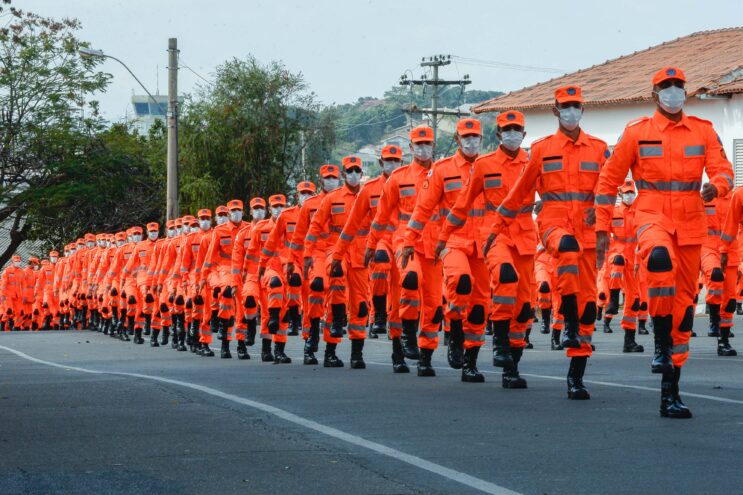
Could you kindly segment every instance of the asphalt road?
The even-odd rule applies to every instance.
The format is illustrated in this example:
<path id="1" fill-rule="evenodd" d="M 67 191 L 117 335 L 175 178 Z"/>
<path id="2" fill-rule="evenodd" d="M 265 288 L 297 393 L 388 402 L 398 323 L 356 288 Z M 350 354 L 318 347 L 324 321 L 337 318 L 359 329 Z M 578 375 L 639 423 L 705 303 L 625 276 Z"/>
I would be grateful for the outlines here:
<path id="1" fill-rule="evenodd" d="M 420 494 L 519 493 L 531 494 L 626 493 L 742 493 L 743 485 L 743 357 L 718 358 L 714 339 L 702 336 L 692 340 L 691 357 L 682 376 L 682 396 L 695 415 L 690 421 L 659 418 L 659 376 L 649 374 L 651 336 L 637 337 L 647 347 L 644 355 L 621 354 L 621 333 L 595 335 L 596 350 L 585 376 L 593 399 L 583 402 L 566 400 L 564 352 L 549 351 L 547 335 L 533 334 L 535 349 L 526 352 L 520 369 L 529 382 L 529 390 L 505 390 L 500 387 L 500 372 L 489 363 L 490 345 L 481 354 L 480 370 L 486 372 L 486 384 L 461 384 L 458 371 L 448 369 L 443 351 L 435 353 L 436 378 L 393 374 L 389 363 L 390 345 L 385 339 L 367 342 L 367 370 L 333 369 L 301 365 L 301 339 L 291 338 L 287 352 L 296 360 L 290 365 L 261 364 L 253 347 L 250 361 L 203 358 L 169 349 L 119 342 L 94 332 L 0 333 L 0 494 L 87 493 Z M 339 355 L 348 365 L 349 343 L 339 346 Z M 696 319 L 696 331 L 704 335 L 704 319 Z M 735 328 L 743 336 L 742 319 Z"/>

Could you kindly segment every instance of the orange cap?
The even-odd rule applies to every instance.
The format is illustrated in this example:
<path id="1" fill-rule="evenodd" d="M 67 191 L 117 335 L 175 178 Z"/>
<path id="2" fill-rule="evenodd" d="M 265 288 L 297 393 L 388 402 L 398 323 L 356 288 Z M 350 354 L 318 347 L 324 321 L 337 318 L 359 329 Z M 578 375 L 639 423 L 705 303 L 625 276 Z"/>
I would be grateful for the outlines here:
<path id="1" fill-rule="evenodd" d="M 135 226 L 131 228 L 131 233 L 134 234 L 142 234 L 142 228 L 139 226 Z"/>
<path id="2" fill-rule="evenodd" d="M 41 265 L 44 266 L 46 266 L 50 264 L 50 261 L 46 259 L 45 259 L 41 261 Z"/>
<path id="3" fill-rule="evenodd" d="M 38 265 L 39 263 L 39 259 L 36 257 L 30 257 L 29 260 L 29 264 L 33 264 Z"/>
<path id="4" fill-rule="evenodd" d="M 166 221 L 166 228 L 169 230 L 175 228 L 175 220 L 171 219 Z"/>
<path id="5" fill-rule="evenodd" d="M 148 232 L 159 232 L 159 224 L 156 222 L 151 222 L 146 225 L 146 228 Z"/>
<path id="6" fill-rule="evenodd" d="M 381 153 L 381 158 L 383 159 L 394 158 L 402 160 L 402 150 L 399 146 L 395 145 L 387 145 L 382 148 Z"/>
<path id="7" fill-rule="evenodd" d="M 652 84 L 655 86 L 666 80 L 671 79 L 678 79 L 686 83 L 685 73 L 679 68 L 675 67 L 665 67 L 656 72 L 652 80 Z"/>
<path id="8" fill-rule="evenodd" d="M 264 199 L 260 197 L 256 197 L 251 199 L 250 203 L 250 207 L 251 209 L 256 208 L 266 208 L 266 203 Z"/>
<path id="9" fill-rule="evenodd" d="M 633 180 L 632 179 L 628 179 L 624 181 L 624 182 L 620 188 L 619 187 L 620 192 L 624 193 L 629 192 L 636 192 L 635 184 Z"/>
<path id="10" fill-rule="evenodd" d="M 198 218 L 210 218 L 212 217 L 212 213 L 210 209 L 203 208 L 205 209 L 200 209 L 197 214 Z"/>
<path id="11" fill-rule="evenodd" d="M 94 234 L 90 233 L 86 234 L 85 234 L 84 238 L 86 242 L 93 242 L 96 240 L 96 236 Z"/>
<path id="12" fill-rule="evenodd" d="M 219 215 L 227 215 L 228 213 L 227 207 L 223 205 L 219 205 L 216 209 L 216 214 Z"/>
<path id="13" fill-rule="evenodd" d="M 59 255 L 58 251 L 54 250 L 51 250 L 49 254 L 50 257 L 58 257 Z"/>
<path id="14" fill-rule="evenodd" d="M 177 218 L 176 217 L 174 224 L 175 222 L 175 227 L 178 228 L 183 226 L 183 221 L 181 217 Z"/>
<path id="15" fill-rule="evenodd" d="M 470 118 L 465 118 L 460 120 L 457 124 L 457 134 L 461 136 L 466 135 L 476 134 L 481 136 L 482 134 L 481 124 L 479 120 Z"/>
<path id="16" fill-rule="evenodd" d="M 12 257 L 12 261 L 16 262 L 20 262 L 21 260 L 21 259 L 20 255 L 13 255 Z"/>
<path id="17" fill-rule="evenodd" d="M 498 127 L 503 128 L 510 125 L 518 125 L 524 128 L 524 116 L 521 112 L 514 110 L 509 110 L 501 113 L 497 116 L 496 120 Z"/>
<path id="18" fill-rule="evenodd" d="M 580 87 L 575 85 L 567 85 L 559 88 L 555 90 L 555 98 L 558 103 L 571 102 L 583 102 L 582 95 L 582 91 Z"/>
<path id="19" fill-rule="evenodd" d="M 314 193 L 316 192 L 316 188 L 315 184 L 309 181 L 302 181 L 304 182 L 300 182 L 297 186 L 297 191 L 301 193 L 302 192 L 307 192 Z"/>
<path id="20" fill-rule="evenodd" d="M 183 224 L 186 225 L 192 225 L 196 220 L 194 216 L 190 215 L 185 215 L 183 218 Z"/>
<path id="21" fill-rule="evenodd" d="M 342 165 L 345 171 L 346 170 L 353 167 L 361 167 L 363 166 L 361 158 L 357 156 L 346 156 L 342 158 Z"/>
<path id="22" fill-rule="evenodd" d="M 235 199 L 228 202 L 227 205 L 228 210 L 232 211 L 233 210 L 243 210 L 243 203 L 240 199 Z"/>
<path id="23" fill-rule="evenodd" d="M 333 177 L 340 178 L 339 169 L 336 165 L 330 164 L 324 164 L 320 169 L 320 176 L 324 178 Z"/>
<path id="24" fill-rule="evenodd" d="M 82 238 L 80 238 L 76 241 L 77 245 L 84 246 L 85 244 L 85 240 Z"/>
<path id="25" fill-rule="evenodd" d="M 127 232 L 119 232 L 115 234 L 115 240 L 118 241 L 126 241 L 127 234 L 125 233 Z"/>
<path id="26" fill-rule="evenodd" d="M 269 197 L 269 202 L 270 206 L 274 207 L 275 206 L 285 206 L 286 204 L 286 198 L 284 195 L 280 194 L 276 194 Z"/>
<path id="27" fill-rule="evenodd" d="M 418 126 L 420 127 L 413 128 L 410 132 L 410 139 L 413 143 L 424 142 L 434 142 L 434 137 L 432 128 L 425 126 Z"/>
<path id="28" fill-rule="evenodd" d="M 199 219 L 195 217 L 189 215 L 189 220 L 188 225 L 192 226 L 198 226 L 199 224 Z"/>

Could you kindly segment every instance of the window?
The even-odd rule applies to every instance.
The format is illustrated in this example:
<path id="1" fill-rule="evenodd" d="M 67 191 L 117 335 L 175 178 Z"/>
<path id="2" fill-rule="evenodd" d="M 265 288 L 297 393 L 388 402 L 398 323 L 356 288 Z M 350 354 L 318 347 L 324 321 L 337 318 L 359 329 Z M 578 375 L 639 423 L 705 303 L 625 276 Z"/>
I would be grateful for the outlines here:
<path id="1" fill-rule="evenodd" d="M 134 107 L 136 114 L 140 116 L 149 114 L 149 108 L 147 103 L 134 103 Z"/>
<path id="2" fill-rule="evenodd" d="M 157 104 L 150 102 L 150 114 L 158 116 L 166 116 L 168 104 L 165 102 L 161 102 Z"/>
<path id="3" fill-rule="evenodd" d="M 738 187 L 743 185 L 743 139 L 733 139 L 733 162 L 734 176 L 735 186 Z"/>

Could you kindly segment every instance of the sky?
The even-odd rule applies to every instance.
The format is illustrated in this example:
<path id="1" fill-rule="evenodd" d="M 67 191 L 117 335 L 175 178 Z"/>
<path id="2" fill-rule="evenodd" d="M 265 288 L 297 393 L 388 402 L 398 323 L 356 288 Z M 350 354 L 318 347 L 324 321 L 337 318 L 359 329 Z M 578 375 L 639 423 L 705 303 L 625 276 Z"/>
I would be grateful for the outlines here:
<path id="1" fill-rule="evenodd" d="M 419 66 L 421 58 L 442 53 L 456 57 L 451 65 L 440 69 L 440 78 L 460 79 L 467 73 L 472 81 L 470 89 L 511 91 L 685 35 L 704 30 L 743 26 L 743 11 L 739 0 L 673 1 L 537 1 L 499 2 L 492 0 L 407 2 L 400 0 L 269 0 L 12 0 L 15 7 L 51 17 L 75 17 L 83 23 L 77 37 L 125 62 L 152 93 L 167 94 L 167 38 L 176 36 L 180 50 L 179 93 L 189 93 L 212 78 L 216 66 L 234 57 L 243 58 L 251 54 L 261 61 L 281 60 L 291 72 L 301 72 L 312 91 L 326 104 L 355 102 L 361 96 L 381 97 L 405 73 L 416 78 L 427 71 Z M 132 112 L 130 100 L 132 93 L 143 94 L 135 80 L 116 62 L 108 59 L 100 68 L 114 77 L 106 93 L 96 95 L 105 118 L 117 122 Z"/>

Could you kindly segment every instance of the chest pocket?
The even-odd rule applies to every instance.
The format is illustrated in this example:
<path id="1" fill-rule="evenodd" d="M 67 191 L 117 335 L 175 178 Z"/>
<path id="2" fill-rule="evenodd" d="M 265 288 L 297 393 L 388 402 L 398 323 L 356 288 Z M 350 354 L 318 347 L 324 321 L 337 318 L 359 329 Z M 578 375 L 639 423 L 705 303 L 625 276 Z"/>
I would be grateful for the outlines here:
<path id="1" fill-rule="evenodd" d="M 223 246 L 230 246 L 232 242 L 230 237 L 221 237 L 220 240 L 220 245 Z"/>
<path id="2" fill-rule="evenodd" d="M 296 230 L 295 229 L 296 224 L 294 223 L 288 223 L 287 226 L 287 232 L 292 233 Z"/>
<path id="3" fill-rule="evenodd" d="M 191 247 L 193 253 L 198 252 L 199 250 L 200 245 L 198 244 L 192 244 Z"/>
<path id="4" fill-rule="evenodd" d="M 666 160 L 665 152 L 662 140 L 638 140 L 638 154 L 637 159 L 641 166 L 641 176 L 651 181 L 658 180 L 663 180 L 666 175 L 667 170 L 661 164 Z"/>
<path id="5" fill-rule="evenodd" d="M 553 191 L 558 189 L 562 189 L 565 187 L 564 174 L 565 167 L 562 155 L 543 156 L 541 170 L 542 176 L 541 178 L 545 191 Z"/>
<path id="6" fill-rule="evenodd" d="M 691 178 L 701 177 L 703 172 L 704 162 L 706 151 L 706 146 L 703 144 L 693 144 L 684 146 L 683 170 L 685 177 L 689 177 L 685 180 L 694 180 Z"/>
<path id="7" fill-rule="evenodd" d="M 262 241 L 266 241 L 268 238 L 269 234 L 267 233 L 261 233 L 261 239 Z"/>
<path id="8" fill-rule="evenodd" d="M 331 203 L 331 219 L 332 225 L 336 227 L 336 229 L 331 229 L 331 231 L 336 231 L 339 227 L 341 230 L 344 225 L 347 216 L 345 203 L 341 202 Z"/>
<path id="9" fill-rule="evenodd" d="M 147 252 L 145 251 L 140 251 L 138 254 L 139 257 L 142 258 L 146 256 L 147 254 Z"/>
<path id="10" fill-rule="evenodd" d="M 401 212 L 411 213 L 415 205 L 417 193 L 415 184 L 400 184 L 399 194 L 400 198 L 400 203 L 399 208 Z"/>
<path id="11" fill-rule="evenodd" d="M 463 185 L 463 180 L 462 182 L 461 176 L 452 176 L 450 177 L 445 177 L 443 180 L 443 188 L 445 193 L 455 193 L 462 189 Z"/>
<path id="12" fill-rule="evenodd" d="M 593 191 L 598 180 L 600 168 L 599 162 L 593 161 L 579 161 L 579 183 L 581 190 L 588 190 Z"/>
<path id="13" fill-rule="evenodd" d="M 380 196 L 376 195 L 377 196 L 371 196 L 370 201 L 370 205 L 373 209 L 374 208 L 378 207 L 379 201 Z"/>

